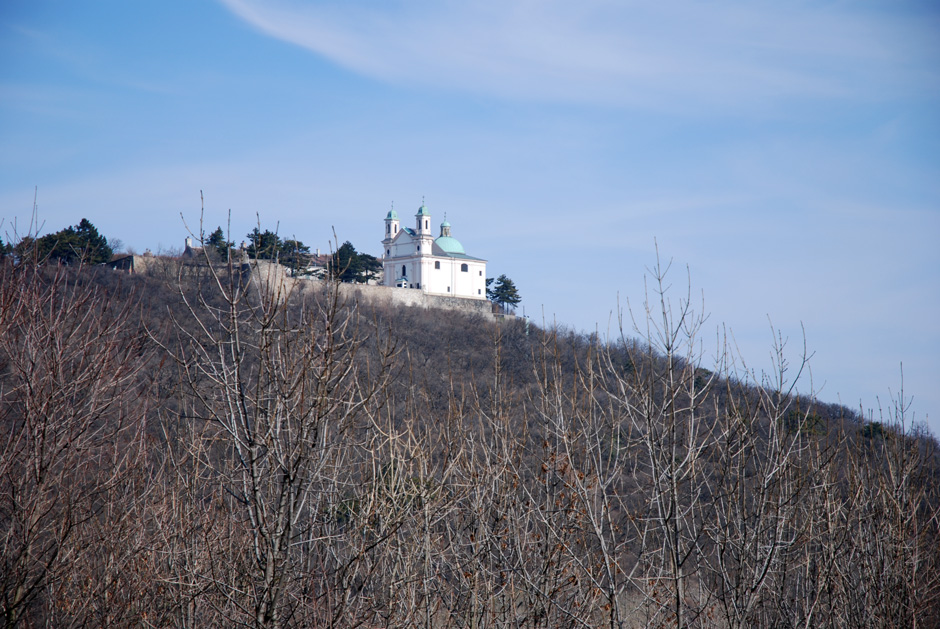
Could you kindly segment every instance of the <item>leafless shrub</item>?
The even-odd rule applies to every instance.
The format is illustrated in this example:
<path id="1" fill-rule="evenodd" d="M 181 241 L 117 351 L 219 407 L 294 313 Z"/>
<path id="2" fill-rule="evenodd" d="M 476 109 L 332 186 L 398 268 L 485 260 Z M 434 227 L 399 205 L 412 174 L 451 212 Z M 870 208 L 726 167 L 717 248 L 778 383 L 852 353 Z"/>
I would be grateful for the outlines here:
<path id="1" fill-rule="evenodd" d="M 140 494 L 127 488 L 134 485 L 148 399 L 139 375 L 149 353 L 132 300 L 113 304 L 97 292 L 95 285 L 81 281 L 81 272 L 54 266 L 44 267 L 35 261 L 23 260 L 18 264 L 0 263 L 0 460 L 0 601 L 6 625 L 49 623 L 60 627 L 110 618 L 120 609 L 104 599 L 115 592 L 110 583 L 138 558 L 139 539 L 123 526 L 129 514 L 140 507 Z M 100 539 L 101 529 L 108 529 L 109 540 Z"/>

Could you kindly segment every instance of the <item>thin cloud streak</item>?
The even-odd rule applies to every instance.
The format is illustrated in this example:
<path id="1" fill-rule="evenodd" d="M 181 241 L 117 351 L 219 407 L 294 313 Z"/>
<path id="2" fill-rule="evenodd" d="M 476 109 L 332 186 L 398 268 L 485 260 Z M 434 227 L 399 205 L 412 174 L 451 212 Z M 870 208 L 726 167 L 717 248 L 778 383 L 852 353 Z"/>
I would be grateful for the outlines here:
<path id="1" fill-rule="evenodd" d="M 261 32 L 312 51 L 360 73 L 394 83 L 441 86 L 514 98 L 620 105 L 664 107 L 673 110 L 691 106 L 741 109 L 791 99 L 848 98 L 885 99 L 894 92 L 938 88 L 937 47 L 929 45 L 926 32 L 937 19 L 916 22 L 912 16 L 859 15 L 824 9 L 767 4 L 756 6 L 731 2 L 684 6 L 679 10 L 667 6 L 597 1 L 581 3 L 543 2 L 411 3 L 382 3 L 363 8 L 327 3 L 305 4 L 291 1 L 219 0 L 228 9 Z"/>

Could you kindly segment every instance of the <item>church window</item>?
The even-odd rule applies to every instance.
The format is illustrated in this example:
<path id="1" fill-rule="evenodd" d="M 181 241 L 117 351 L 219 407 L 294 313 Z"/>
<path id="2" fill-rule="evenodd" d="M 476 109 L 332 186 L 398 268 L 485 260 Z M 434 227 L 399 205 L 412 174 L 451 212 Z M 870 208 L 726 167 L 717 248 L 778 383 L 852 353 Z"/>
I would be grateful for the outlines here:
<path id="1" fill-rule="evenodd" d="M 469 268 L 468 269 L 468 264 L 464 263 L 462 264 L 461 265 L 461 271 L 464 272 L 468 272 Z"/>
<path id="2" fill-rule="evenodd" d="M 402 275 L 403 277 L 407 276 L 406 267 L 404 264 L 402 267 Z"/>
<path id="3" fill-rule="evenodd" d="M 435 269 L 440 269 L 440 261 L 435 261 Z"/>
<path id="4" fill-rule="evenodd" d="M 482 294 L 481 293 L 481 289 L 478 289 L 478 295 Z"/>
<path id="5" fill-rule="evenodd" d="M 397 224 L 394 229 L 394 233 L 397 233 L 398 229 Z"/>
<path id="6" fill-rule="evenodd" d="M 482 271 L 479 271 L 479 276 L 483 277 L 481 276 L 483 275 Z"/>
<path id="7" fill-rule="evenodd" d="M 390 255 L 390 249 L 387 249 L 386 251 L 386 255 Z"/>
<path id="8" fill-rule="evenodd" d="M 420 283 L 417 283 L 416 286 L 417 289 L 420 289 L 421 287 Z"/>
<path id="9" fill-rule="evenodd" d="M 391 231 L 391 226 L 389 225 L 387 225 L 387 233 L 390 233 Z"/>
<path id="10" fill-rule="evenodd" d="M 447 288 L 447 292 L 451 292 L 451 288 L 449 285 Z"/>
<path id="11" fill-rule="evenodd" d="M 425 229 L 428 229 L 429 225 L 429 220 L 426 219 L 425 222 Z"/>
<path id="12" fill-rule="evenodd" d="M 417 251 L 420 252 L 421 248 L 420 249 L 420 245 L 417 246 Z"/>

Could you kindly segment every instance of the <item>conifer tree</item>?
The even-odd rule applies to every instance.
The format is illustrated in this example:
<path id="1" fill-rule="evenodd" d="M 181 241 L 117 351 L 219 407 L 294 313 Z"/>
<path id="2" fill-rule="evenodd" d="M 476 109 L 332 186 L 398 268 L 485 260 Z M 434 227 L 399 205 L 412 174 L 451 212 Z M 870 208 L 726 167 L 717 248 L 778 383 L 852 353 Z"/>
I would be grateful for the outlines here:
<path id="1" fill-rule="evenodd" d="M 87 264 L 98 264 L 110 261 L 113 251 L 107 240 L 88 219 L 83 218 L 79 224 L 39 238 L 36 242 L 39 259 L 54 260 L 67 265 L 77 264 L 81 262 Z"/>
<path id="2" fill-rule="evenodd" d="M 229 250 L 235 243 L 226 240 L 224 230 L 219 226 L 216 230 L 212 232 L 206 240 L 206 245 L 216 252 L 217 252 L 220 257 L 226 258 Z"/>
<path id="3" fill-rule="evenodd" d="M 376 278 L 381 268 L 381 263 L 372 255 L 358 252 L 350 241 L 345 241 L 333 255 L 330 274 L 332 278 L 342 282 L 353 283 L 366 283 L 370 280 Z"/>
<path id="4" fill-rule="evenodd" d="M 492 278 L 487 279 L 487 294 L 488 298 L 504 310 L 508 309 L 513 310 L 521 301 L 518 290 L 513 281 L 504 274 L 502 274 L 496 279 L 494 288 L 489 287 L 492 282 Z"/>

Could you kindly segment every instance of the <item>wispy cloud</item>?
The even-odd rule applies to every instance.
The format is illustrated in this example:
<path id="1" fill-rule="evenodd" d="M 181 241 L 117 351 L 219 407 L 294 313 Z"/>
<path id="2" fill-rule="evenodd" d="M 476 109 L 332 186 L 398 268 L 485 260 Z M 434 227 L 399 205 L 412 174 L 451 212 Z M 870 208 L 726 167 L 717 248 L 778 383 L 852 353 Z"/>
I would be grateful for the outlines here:
<path id="1" fill-rule="evenodd" d="M 80 81 L 86 81 L 103 88 L 118 87 L 131 91 L 139 91 L 157 95 L 175 93 L 177 89 L 172 81 L 143 77 L 139 66 L 127 69 L 122 66 L 126 60 L 123 56 L 115 58 L 100 44 L 78 39 L 68 32 L 39 30 L 18 24 L 0 25 L 0 32 L 5 28 L 9 33 L 12 41 L 7 44 L 18 48 L 18 54 L 22 55 L 24 49 L 28 49 L 38 56 L 48 59 Z M 11 90 L 17 87 L 4 84 L 0 89 Z M 21 80 L 35 83 L 31 76 Z M 63 99 L 58 105 L 68 103 L 70 99 Z M 90 89 L 86 85 L 83 90 Z"/>
<path id="2" fill-rule="evenodd" d="M 907 89 L 937 89 L 939 53 L 930 35 L 938 23 L 936 14 L 918 18 L 882 12 L 872 15 L 848 6 L 822 7 L 803 4 L 726 2 L 675 4 L 587 0 L 583 2 L 507 0 L 466 3 L 439 1 L 349 3 L 240 0 L 219 0 L 235 14 L 267 35 L 307 48 L 357 72 L 391 82 L 436 85 L 509 97 L 609 104 L 652 105 L 671 108 L 749 106 L 796 98 L 879 97 Z"/>

